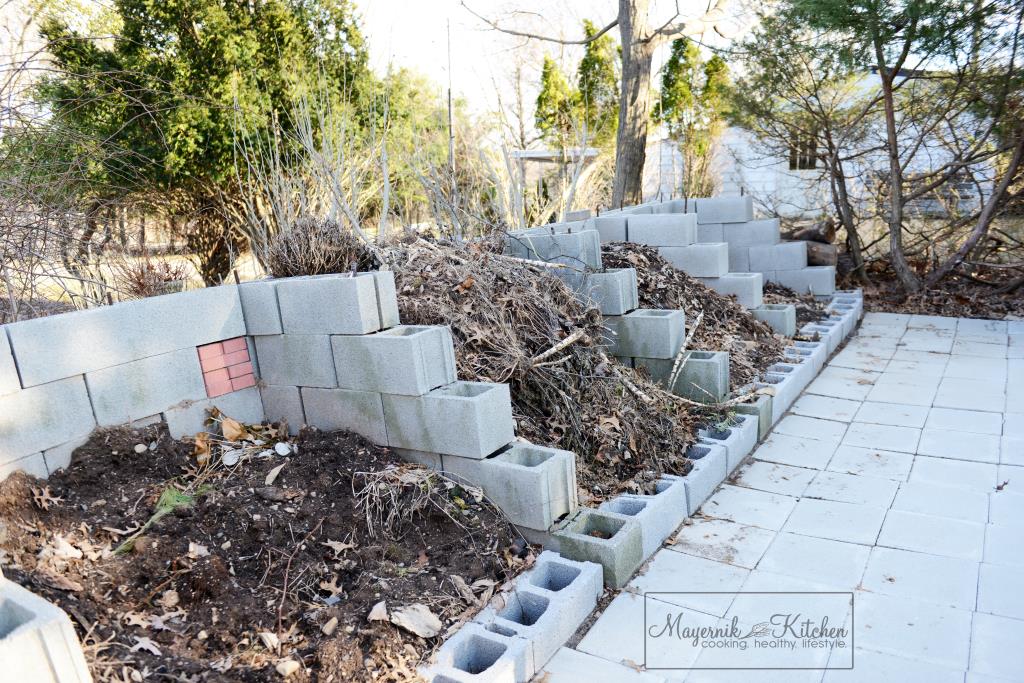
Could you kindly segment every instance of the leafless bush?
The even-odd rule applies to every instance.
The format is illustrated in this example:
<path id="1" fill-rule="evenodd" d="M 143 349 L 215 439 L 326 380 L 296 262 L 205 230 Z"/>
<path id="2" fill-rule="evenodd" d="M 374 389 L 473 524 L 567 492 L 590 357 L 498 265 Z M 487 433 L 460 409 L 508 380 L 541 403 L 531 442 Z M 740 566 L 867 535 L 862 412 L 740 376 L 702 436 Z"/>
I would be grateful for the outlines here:
<path id="1" fill-rule="evenodd" d="M 264 253 L 264 264 L 270 274 L 276 277 L 337 273 L 372 266 L 366 247 L 352 232 L 343 229 L 336 221 L 306 217 L 298 219 L 289 229 L 273 237 Z"/>
<path id="2" fill-rule="evenodd" d="M 111 267 L 115 286 L 120 290 L 122 299 L 134 299 L 150 297 L 182 290 L 189 276 L 189 269 L 184 264 L 152 259 L 147 255 L 140 260 L 133 260 L 127 257 L 112 260 Z"/>

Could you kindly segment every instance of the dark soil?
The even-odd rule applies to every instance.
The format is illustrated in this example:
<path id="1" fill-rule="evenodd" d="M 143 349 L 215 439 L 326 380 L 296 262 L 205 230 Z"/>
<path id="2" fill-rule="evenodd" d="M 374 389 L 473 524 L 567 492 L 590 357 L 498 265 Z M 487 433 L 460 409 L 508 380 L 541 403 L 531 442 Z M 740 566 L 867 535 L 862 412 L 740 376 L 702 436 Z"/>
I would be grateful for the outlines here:
<path id="1" fill-rule="evenodd" d="M 817 322 L 825 316 L 825 305 L 817 300 L 812 294 L 801 295 L 782 285 L 771 282 L 766 282 L 763 289 L 765 304 L 791 304 L 795 306 L 798 329 L 809 322 Z"/>
<path id="2" fill-rule="evenodd" d="M 388 610 L 419 603 L 428 607 L 446 627 L 470 615 L 519 568 L 532 559 L 527 548 L 498 514 L 436 475 L 395 491 L 399 509 L 408 509 L 408 496 L 423 498 L 426 480 L 431 482 L 430 501 L 412 521 L 394 526 L 396 533 L 370 535 L 365 507 L 357 507 L 356 495 L 366 484 L 365 473 L 400 471 L 425 476 L 424 470 L 403 463 L 390 452 L 349 433 L 306 432 L 295 441 L 297 452 L 287 457 L 244 458 L 236 467 L 197 467 L 192 445 L 171 440 L 162 425 L 142 430 L 102 430 L 76 452 L 71 467 L 43 482 L 19 473 L 0 484 L 0 561 L 7 577 L 61 606 L 74 621 L 96 680 L 133 680 L 132 671 L 157 679 L 199 681 L 282 681 L 277 666 L 290 660 L 301 664 L 288 681 L 415 681 L 415 668 L 442 638 L 424 639 L 384 621 L 367 621 L 371 608 L 383 599 Z M 123 555 L 111 552 L 151 517 L 162 492 L 171 487 L 195 493 L 195 501 L 158 520 Z M 284 463 L 272 485 L 266 484 L 267 473 Z M 149 447 L 140 456 L 134 449 L 139 443 Z"/>
<path id="3" fill-rule="evenodd" d="M 960 275 L 950 276 L 924 292 L 909 296 L 905 295 L 895 277 L 889 271 L 871 272 L 869 285 L 862 285 L 867 309 L 874 311 L 991 319 L 1013 318 L 1024 319 L 1024 284 L 1013 291 L 1004 291 L 1017 282 L 1011 277 L 993 278 L 980 281 Z"/>

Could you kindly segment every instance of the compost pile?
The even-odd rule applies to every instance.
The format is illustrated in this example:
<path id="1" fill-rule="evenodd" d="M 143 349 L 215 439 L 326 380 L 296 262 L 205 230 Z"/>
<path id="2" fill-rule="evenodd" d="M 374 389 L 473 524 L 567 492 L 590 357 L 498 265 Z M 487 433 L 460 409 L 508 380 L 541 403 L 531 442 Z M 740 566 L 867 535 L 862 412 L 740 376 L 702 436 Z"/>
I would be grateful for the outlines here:
<path id="1" fill-rule="evenodd" d="M 381 248 L 383 258 L 395 272 L 402 323 L 452 327 L 460 380 L 510 383 L 517 434 L 537 444 L 569 449 L 578 455 L 578 482 L 586 492 L 599 498 L 624 490 L 640 491 L 660 473 L 685 474 L 690 468 L 684 454 L 693 440 L 693 426 L 706 408 L 690 404 L 660 388 L 642 375 L 611 358 L 600 344 L 606 333 L 600 313 L 581 304 L 572 291 L 543 264 L 500 255 L 498 244 L 475 243 L 465 246 L 413 239 Z"/>
<path id="2" fill-rule="evenodd" d="M 717 293 L 686 273 L 677 269 L 660 255 L 655 247 L 626 242 L 613 242 L 602 245 L 602 261 L 606 268 L 635 268 L 637 273 L 640 307 L 685 310 L 688 336 L 695 325 L 688 348 L 712 351 L 727 351 L 730 355 L 730 384 L 734 390 L 749 384 L 769 366 L 779 361 L 783 354 L 783 344 L 768 325 L 756 319 L 734 299 Z"/>
<path id="3" fill-rule="evenodd" d="M 414 466 L 352 434 L 309 431 L 290 441 L 273 427 L 224 422 L 223 436 L 183 443 L 170 438 L 164 427 L 99 431 L 75 454 L 72 466 L 43 482 L 17 472 L 0 485 L 0 562 L 7 577 L 57 604 L 71 615 L 96 681 L 414 681 L 416 668 L 453 626 L 471 618 L 509 578 L 534 560 L 530 549 L 497 512 L 480 501 L 480 491 L 461 487 L 428 470 Z"/>
<path id="4" fill-rule="evenodd" d="M 766 282 L 763 289 L 764 304 L 793 304 L 795 308 L 798 329 L 807 323 L 817 322 L 826 316 L 825 305 L 820 302 L 811 294 L 801 295 L 782 285 L 771 282 Z"/>

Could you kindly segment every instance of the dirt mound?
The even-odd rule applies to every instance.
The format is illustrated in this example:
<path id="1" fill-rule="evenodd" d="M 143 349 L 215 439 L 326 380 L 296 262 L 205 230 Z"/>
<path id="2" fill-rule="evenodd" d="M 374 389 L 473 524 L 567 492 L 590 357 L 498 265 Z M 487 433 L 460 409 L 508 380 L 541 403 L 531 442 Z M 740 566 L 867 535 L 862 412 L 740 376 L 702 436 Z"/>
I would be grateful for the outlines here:
<path id="1" fill-rule="evenodd" d="M 689 347 L 696 349 L 714 351 L 726 351 L 730 353 L 730 382 L 734 390 L 752 381 L 766 368 L 779 360 L 782 356 L 783 344 L 768 325 L 757 320 L 733 298 L 721 295 L 672 265 L 659 254 L 656 248 L 628 242 L 613 242 L 602 245 L 602 263 L 609 268 L 635 268 L 637 272 L 640 306 L 647 308 L 685 310 L 689 335 L 692 326 L 697 325 Z"/>
<path id="2" fill-rule="evenodd" d="M 118 429 L 99 432 L 76 453 L 72 466 L 43 483 L 18 473 L 0 485 L 0 561 L 7 576 L 64 608 L 79 629 L 95 679 L 99 681 L 143 680 L 135 676 L 197 681 L 281 681 L 277 667 L 302 662 L 289 681 L 415 681 L 415 667 L 440 638 L 422 638 L 385 621 L 367 621 L 373 606 L 382 600 L 393 617 L 397 608 L 420 604 L 439 618 L 442 629 L 470 616 L 488 596 L 533 558 L 504 520 L 467 491 L 352 434 L 307 432 L 291 444 L 292 455 L 247 456 L 228 468 L 214 451 L 216 465 L 198 466 L 191 445 L 171 440 L 162 426 L 141 430 Z"/>
<path id="3" fill-rule="evenodd" d="M 807 323 L 817 322 L 825 316 L 825 305 L 815 299 L 812 294 L 800 295 L 788 288 L 777 283 L 767 282 L 763 288 L 764 302 L 768 304 L 791 304 L 795 306 L 798 329 Z"/>

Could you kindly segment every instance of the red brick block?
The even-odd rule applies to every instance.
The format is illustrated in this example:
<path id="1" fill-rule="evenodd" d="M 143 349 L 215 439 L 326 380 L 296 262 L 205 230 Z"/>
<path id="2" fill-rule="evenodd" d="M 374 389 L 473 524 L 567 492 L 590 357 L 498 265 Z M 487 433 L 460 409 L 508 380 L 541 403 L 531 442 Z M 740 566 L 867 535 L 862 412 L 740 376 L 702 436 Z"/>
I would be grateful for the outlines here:
<path id="1" fill-rule="evenodd" d="M 207 395 L 211 398 L 223 395 L 234 391 L 232 381 L 228 380 L 219 382 L 212 382 L 207 379 L 206 384 Z"/>
<path id="2" fill-rule="evenodd" d="M 197 347 L 200 359 L 204 360 L 223 355 L 224 351 L 223 350 L 222 343 L 218 342 L 216 343 L 210 344 Z"/>
<path id="3" fill-rule="evenodd" d="M 204 373 L 204 378 L 207 383 L 214 382 L 214 383 L 221 382 L 225 382 L 230 380 L 230 376 L 228 370 L 225 368 L 220 368 Z"/>
<path id="4" fill-rule="evenodd" d="M 229 376 L 233 379 L 246 374 L 253 374 L 253 367 L 251 362 L 246 362 L 228 367 Z"/>
<path id="5" fill-rule="evenodd" d="M 221 355 L 203 360 L 201 360 L 201 366 L 204 373 L 224 368 L 227 366 L 226 356 Z"/>
<path id="6" fill-rule="evenodd" d="M 247 351 L 247 344 L 244 337 L 238 337 L 232 339 L 226 340 L 222 342 L 224 353 L 229 354 L 240 351 Z"/>
<path id="7" fill-rule="evenodd" d="M 244 350 L 227 354 L 223 356 L 225 368 L 250 361 L 247 349 L 242 349 Z"/>
<path id="8" fill-rule="evenodd" d="M 249 387 L 255 386 L 256 383 L 255 378 L 252 374 L 248 374 L 232 379 L 231 382 L 232 389 L 235 391 Z"/>

